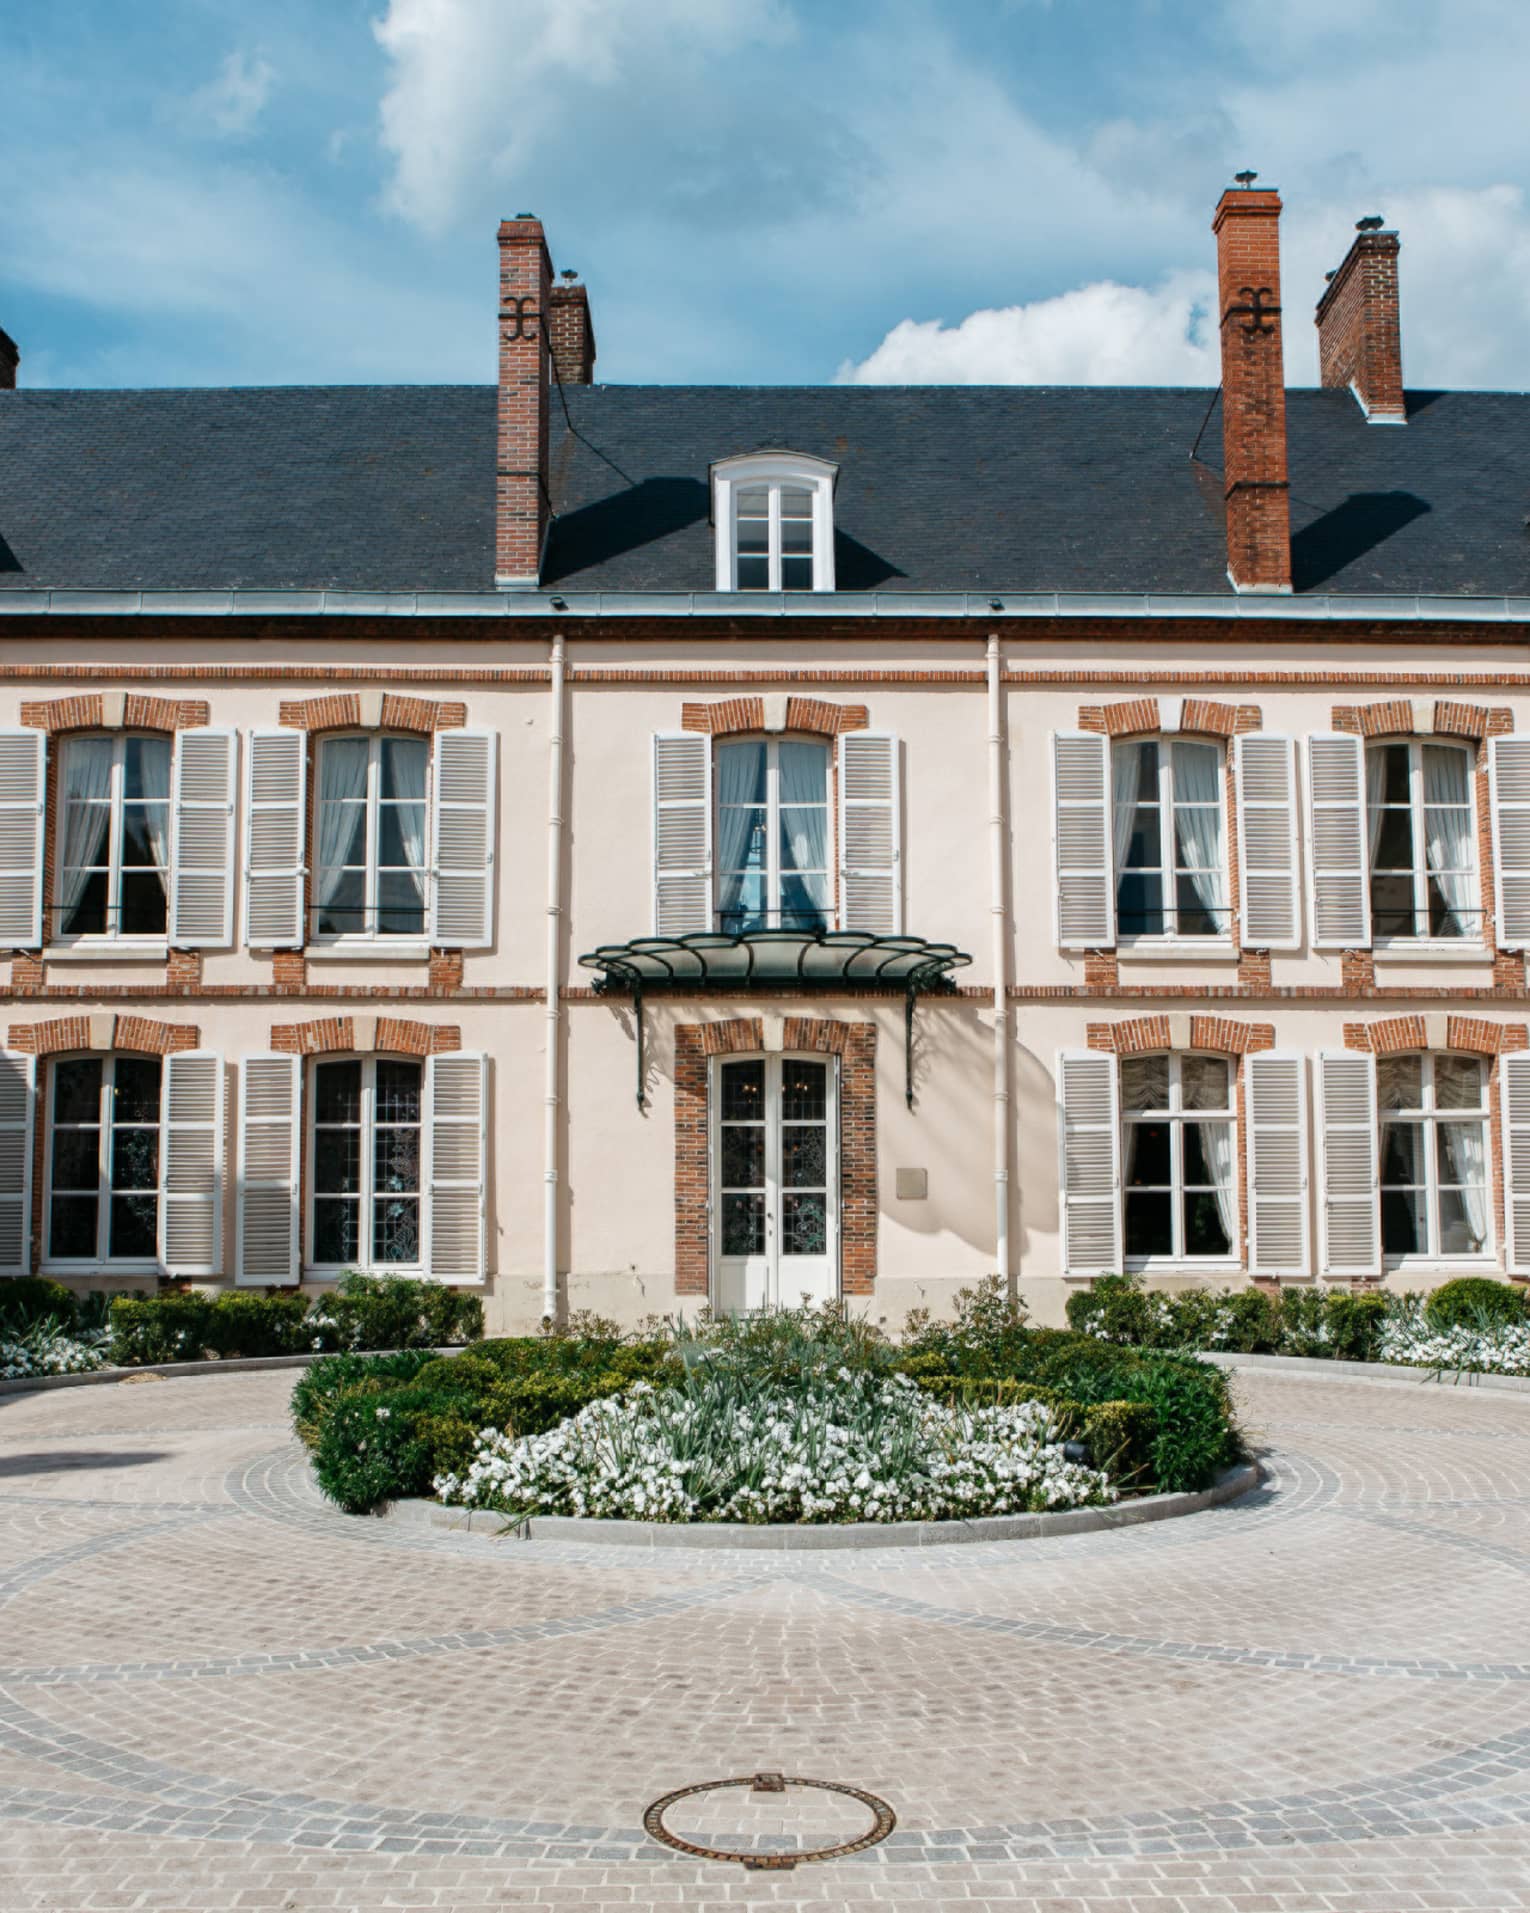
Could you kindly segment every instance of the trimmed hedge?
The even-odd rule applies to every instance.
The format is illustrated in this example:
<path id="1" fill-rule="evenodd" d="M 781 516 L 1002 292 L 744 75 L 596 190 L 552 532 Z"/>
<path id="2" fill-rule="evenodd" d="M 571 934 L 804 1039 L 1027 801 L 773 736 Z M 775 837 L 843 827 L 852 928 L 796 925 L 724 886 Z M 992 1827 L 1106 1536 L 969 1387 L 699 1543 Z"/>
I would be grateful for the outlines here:
<path id="1" fill-rule="evenodd" d="M 915 1378 L 919 1387 L 944 1402 L 986 1407 L 1033 1401 L 1042 1403 L 1053 1412 L 1064 1438 L 1083 1440 L 1091 1465 L 1104 1471 L 1119 1488 L 1133 1489 L 1152 1479 L 1154 1450 L 1159 1431 L 1158 1411 L 1150 1402 L 1121 1400 L 1085 1404 L 1051 1388 L 1004 1378 L 965 1377 L 922 1370 Z"/>
<path id="2" fill-rule="evenodd" d="M 1437 1330 L 1521 1326 L 1530 1321 L 1530 1309 L 1523 1291 L 1509 1284 L 1485 1278 L 1463 1277 L 1448 1282 L 1431 1292 L 1425 1305 L 1425 1314 L 1430 1326 Z"/>
<path id="3" fill-rule="evenodd" d="M 75 1294 L 62 1283 L 36 1276 L 23 1276 L 0 1282 L 0 1329 L 24 1330 L 42 1321 L 53 1321 L 66 1335 L 77 1326 L 78 1310 Z"/>

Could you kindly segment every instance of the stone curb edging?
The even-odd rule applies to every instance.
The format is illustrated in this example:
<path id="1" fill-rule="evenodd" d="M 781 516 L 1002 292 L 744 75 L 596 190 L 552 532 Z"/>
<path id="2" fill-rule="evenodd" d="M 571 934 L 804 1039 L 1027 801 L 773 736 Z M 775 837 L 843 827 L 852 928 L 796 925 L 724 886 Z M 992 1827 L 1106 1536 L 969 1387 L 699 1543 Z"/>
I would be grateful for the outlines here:
<path id="1" fill-rule="evenodd" d="M 120 1383 L 137 1376 L 152 1374 L 171 1378 L 235 1372 L 253 1372 L 304 1367 L 338 1351 L 314 1351 L 291 1355 L 248 1358 L 241 1357 L 129 1366 L 114 1366 L 81 1373 L 0 1380 L 0 1396 L 51 1389 Z M 434 1349 L 433 1353 L 446 1356 L 461 1354 L 471 1343 Z M 365 1350 L 358 1353 L 380 1355 L 401 1352 L 397 1350 Z"/>
<path id="2" fill-rule="evenodd" d="M 1530 1395 L 1530 1377 L 1425 1368 L 1417 1366 L 1307 1357 L 1291 1357 L 1268 1354 L 1243 1354 L 1218 1351 L 1195 1351 L 1199 1358 L 1230 1372 L 1243 1369 L 1299 1377 L 1353 1380 L 1378 1385 L 1431 1385 L 1491 1390 Z"/>
<path id="3" fill-rule="evenodd" d="M 1256 1488 L 1264 1477 L 1259 1462 L 1250 1461 L 1225 1470 L 1208 1490 L 1148 1496 L 1113 1506 L 940 1522 L 859 1523 L 821 1526 L 789 1524 L 658 1523 L 540 1515 L 511 1530 L 504 1515 L 489 1511 L 450 1508 L 426 1499 L 400 1499 L 371 1518 L 508 1539 L 571 1541 L 625 1547 L 819 1551 L 917 1547 L 1062 1536 L 1134 1526 L 1198 1512 L 1234 1500 Z"/>

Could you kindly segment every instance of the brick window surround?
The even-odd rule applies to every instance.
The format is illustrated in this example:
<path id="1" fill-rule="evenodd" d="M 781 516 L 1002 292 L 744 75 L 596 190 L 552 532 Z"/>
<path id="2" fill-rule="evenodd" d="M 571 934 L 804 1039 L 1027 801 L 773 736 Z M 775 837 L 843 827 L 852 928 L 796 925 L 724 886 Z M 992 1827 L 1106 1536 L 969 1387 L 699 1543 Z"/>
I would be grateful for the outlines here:
<path id="1" fill-rule="evenodd" d="M 422 1057 L 461 1050 L 461 1028 L 385 1016 L 371 1017 L 350 1015 L 323 1018 L 292 1024 L 272 1024 L 270 1034 L 270 1046 L 274 1052 L 304 1056 L 328 1053 L 382 1053 Z"/>
<path id="2" fill-rule="evenodd" d="M 1234 705 L 1191 696 L 1179 701 L 1178 722 L 1165 724 L 1166 714 L 1158 697 L 1141 697 L 1102 705 L 1081 705 L 1078 710 L 1078 729 L 1113 737 L 1164 732 L 1171 734 L 1191 733 L 1227 737 L 1261 729 L 1264 723 L 1261 706 L 1250 704 Z"/>
<path id="3" fill-rule="evenodd" d="M 1475 740 L 1511 733 L 1514 727 L 1513 711 L 1507 707 L 1489 707 L 1445 699 L 1434 700 L 1430 710 L 1427 700 L 1392 699 L 1364 705 L 1333 705 L 1331 713 L 1332 729 L 1371 738 L 1385 736 L 1440 735 Z"/>
<path id="4" fill-rule="evenodd" d="M 463 727 L 467 720 L 466 705 L 460 702 L 442 702 L 384 692 L 336 693 L 307 700 L 281 701 L 277 718 L 282 727 L 311 732 L 341 729 L 378 729 L 426 735 L 440 729 Z"/>
<path id="5" fill-rule="evenodd" d="M 754 694 L 713 702 L 687 702 L 682 705 L 681 729 L 716 736 L 765 731 L 767 727 L 766 697 Z M 843 732 L 869 729 L 869 712 L 865 705 L 838 704 L 825 700 L 797 695 L 785 696 L 784 730 L 833 737 Z"/>
<path id="6" fill-rule="evenodd" d="M 208 725 L 211 711 L 206 701 L 166 699 L 131 692 L 123 694 L 90 693 L 52 700 L 23 702 L 20 709 L 21 726 L 41 729 L 50 735 L 72 730 L 142 730 L 168 732 Z"/>
<path id="7" fill-rule="evenodd" d="M 96 1014 L 77 1014 L 48 1021 L 9 1025 L 8 1046 L 13 1052 L 42 1056 L 81 1051 L 113 1051 L 160 1055 L 198 1049 L 202 1037 L 197 1025 L 161 1022 L 133 1014 Z"/>
<path id="8" fill-rule="evenodd" d="M 876 1150 L 875 1023 L 787 1015 L 782 1021 L 781 1051 L 837 1055 L 840 1059 L 839 1104 L 840 1150 L 840 1292 L 848 1297 L 874 1293 L 878 1215 Z M 709 1060 L 720 1054 L 765 1054 L 763 1018 L 748 1017 L 710 1023 L 678 1025 L 675 1032 L 675 1288 L 677 1296 L 705 1299 L 709 1293 Z"/>

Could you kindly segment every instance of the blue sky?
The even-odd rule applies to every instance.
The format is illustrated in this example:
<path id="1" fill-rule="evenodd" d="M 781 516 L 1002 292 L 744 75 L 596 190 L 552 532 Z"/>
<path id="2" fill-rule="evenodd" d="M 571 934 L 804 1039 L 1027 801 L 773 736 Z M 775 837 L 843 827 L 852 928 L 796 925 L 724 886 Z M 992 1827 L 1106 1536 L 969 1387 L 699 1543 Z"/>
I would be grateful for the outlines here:
<path id="1" fill-rule="evenodd" d="M 1381 212 L 1402 231 L 1405 369 L 1411 385 L 1530 386 L 1529 9 L 1521 0 L 301 0 L 143 0 L 8 0 L 0 78 L 0 322 L 21 344 L 25 385 L 488 381 L 493 375 L 496 219 L 528 208 L 545 219 L 555 259 L 588 279 L 605 379 L 732 383 L 856 379 L 1214 383 L 1209 219 L 1219 189 L 1243 165 L 1283 190 L 1288 377 L 1315 379 L 1309 309 L 1362 213 Z"/>

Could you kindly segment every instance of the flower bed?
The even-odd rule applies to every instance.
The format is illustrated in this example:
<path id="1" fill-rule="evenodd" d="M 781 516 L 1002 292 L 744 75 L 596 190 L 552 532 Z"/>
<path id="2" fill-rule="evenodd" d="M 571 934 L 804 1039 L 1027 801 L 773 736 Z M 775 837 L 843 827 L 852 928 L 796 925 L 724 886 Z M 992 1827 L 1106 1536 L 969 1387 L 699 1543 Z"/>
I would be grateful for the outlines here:
<path id="1" fill-rule="evenodd" d="M 16 1380 L 96 1371 L 108 1365 L 104 1331 L 71 1332 L 54 1319 L 44 1319 L 16 1329 L 0 1330 L 0 1380 Z"/>

